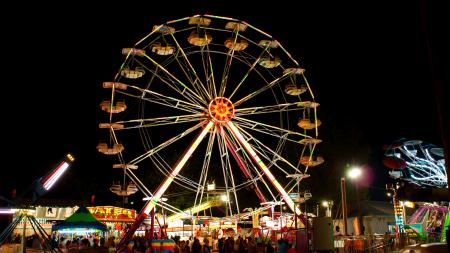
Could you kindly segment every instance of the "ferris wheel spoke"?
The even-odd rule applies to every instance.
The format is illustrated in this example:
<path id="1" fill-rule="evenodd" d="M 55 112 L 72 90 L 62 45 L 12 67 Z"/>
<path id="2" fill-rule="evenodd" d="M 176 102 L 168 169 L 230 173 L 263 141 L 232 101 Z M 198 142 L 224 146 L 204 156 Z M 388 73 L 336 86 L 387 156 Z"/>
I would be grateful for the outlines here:
<path id="1" fill-rule="evenodd" d="M 233 134 L 238 141 L 243 145 L 245 149 L 250 155 L 256 163 L 265 174 L 273 185 L 281 195 L 291 210 L 295 212 L 300 212 L 295 208 L 294 203 L 283 187 L 276 179 L 261 159 L 256 153 L 252 147 L 247 141 L 236 126 L 230 121 L 225 124 Z"/>
<path id="2" fill-rule="evenodd" d="M 235 47 L 234 46 L 229 49 L 227 55 L 222 76 L 220 88 L 219 92 L 220 96 L 224 96 L 225 90 L 226 90 L 226 86 L 228 79 L 229 73 L 234 56 L 235 51 Z M 236 44 L 238 36 L 238 31 L 237 31 L 233 34 L 235 34 L 234 39 L 234 44 Z"/>
<path id="3" fill-rule="evenodd" d="M 210 95 L 210 97 L 217 97 L 217 92 L 215 83 L 214 70 L 209 47 L 208 43 L 205 47 L 202 47 L 201 51 L 202 59 L 203 71 L 204 71 L 207 84 L 208 88 L 208 92 Z"/>
<path id="4" fill-rule="evenodd" d="M 253 115 L 255 114 L 272 113 L 288 112 L 293 111 L 304 110 L 304 108 L 299 106 L 299 102 L 294 102 L 292 103 L 288 103 L 273 105 L 263 106 L 253 107 L 243 108 L 239 108 L 235 110 L 235 115 L 238 116 Z"/>
<path id="5" fill-rule="evenodd" d="M 158 188 L 154 195 L 148 203 L 144 206 L 143 211 L 146 215 L 154 208 L 156 201 L 157 203 L 174 179 L 179 173 L 184 166 L 187 161 L 203 139 L 209 131 L 214 125 L 211 121 L 209 121 L 193 142 L 188 148 L 182 157 L 178 161 L 176 165 L 164 181 Z"/>
<path id="6" fill-rule="evenodd" d="M 228 153 L 227 150 L 223 133 L 223 127 L 219 126 L 220 130 L 218 134 L 219 152 L 224 178 L 225 184 L 225 189 L 227 197 L 228 204 L 230 211 L 230 215 L 234 215 L 231 207 L 230 194 L 231 192 L 234 196 L 237 207 L 237 211 L 239 214 L 239 208 L 237 196 L 236 191 L 236 186 L 234 180 L 233 171 L 231 170 L 231 166 Z M 231 186 L 231 188 L 230 188 L 228 180 L 230 180 Z"/>
<path id="7" fill-rule="evenodd" d="M 137 185 L 144 194 L 146 197 L 150 197 L 154 195 L 151 192 L 142 182 L 130 169 L 126 168 L 125 171 L 126 175 Z"/>
<path id="8" fill-rule="evenodd" d="M 178 64 L 179 67 L 184 74 L 185 76 L 192 85 L 192 87 L 196 93 L 201 95 L 205 101 L 209 100 L 205 94 L 204 96 L 204 92 L 199 87 L 203 85 L 196 85 L 196 81 L 197 83 L 199 79 L 191 73 L 189 66 L 186 66 L 187 64 L 182 63 L 179 58 L 179 54 L 181 54 L 180 50 L 178 50 L 174 55 L 174 57 L 173 57 Z"/>
<path id="9" fill-rule="evenodd" d="M 258 90 L 255 91 L 251 93 L 243 98 L 239 100 L 234 104 L 236 107 L 248 100 L 269 89 L 273 86 L 281 81 L 282 81 L 292 73 L 287 72 L 282 75 L 282 76 L 277 78 L 269 83 L 270 84 L 265 85 Z M 231 97 L 230 98 L 231 100 Z"/>
<path id="10" fill-rule="evenodd" d="M 179 174 L 175 177 L 174 182 L 175 183 L 184 188 L 190 191 L 191 191 L 195 192 L 197 190 L 199 186 L 198 182 L 189 179 Z M 150 158 L 150 159 L 155 165 L 160 172 L 164 175 L 168 175 L 170 172 L 172 168 L 171 167 L 162 157 L 157 154 L 154 155 L 148 158 Z"/>
<path id="11" fill-rule="evenodd" d="M 131 181 L 135 184 L 144 195 L 145 197 L 150 198 L 153 196 L 143 184 L 139 184 L 138 181 L 135 181 L 139 178 L 135 177 L 133 179 L 133 177 L 129 172 L 125 172 L 125 175 L 129 177 Z M 163 207 L 169 211 L 176 213 L 183 212 L 183 211 L 173 206 L 166 203 L 165 203 Z M 163 205 L 159 201 L 158 203 L 156 203 L 157 206 L 162 207 Z"/>
<path id="12" fill-rule="evenodd" d="M 253 176 L 249 168 L 253 166 L 251 160 L 245 152 L 241 156 L 239 151 L 243 151 L 243 149 L 238 142 L 237 142 L 227 134 L 224 134 L 224 140 L 227 147 L 230 152 L 233 156 L 239 167 L 245 176 L 254 187 L 255 192 L 257 196 L 261 202 L 267 202 L 266 198 L 258 186 L 257 181 L 259 179 L 261 179 L 262 183 L 267 187 L 270 194 L 273 194 L 262 176 L 259 172 L 259 170 L 255 169 L 257 177 Z M 242 183 L 243 187 L 250 183 Z M 246 162 L 250 160 L 250 163 Z M 241 186 L 236 186 L 239 187 Z"/>
<path id="13" fill-rule="evenodd" d="M 148 90 L 150 86 L 154 81 L 155 78 L 159 79 L 159 80 L 182 96 L 189 102 L 200 106 L 201 98 L 198 102 L 198 97 L 196 93 L 191 91 L 188 87 L 169 72 L 165 70 L 158 71 L 160 65 L 156 65 L 156 69 L 151 69 L 144 64 L 140 60 L 136 60 L 142 67 L 152 74 L 152 76 L 145 90 Z M 165 77 L 160 74 L 161 71 L 165 76 Z M 181 87 L 179 86 L 181 82 Z"/>
<path id="14" fill-rule="evenodd" d="M 136 95 L 122 91 L 115 91 L 121 94 L 139 99 L 145 100 L 153 103 L 165 106 L 170 108 L 177 109 L 194 113 L 202 112 L 204 109 L 202 106 L 181 100 L 180 99 L 168 96 L 146 89 L 131 85 L 127 87 L 129 87 L 138 90 L 140 94 Z"/>
<path id="15" fill-rule="evenodd" d="M 298 143 L 300 141 L 290 138 L 289 139 L 289 134 L 283 133 L 285 134 L 281 134 L 278 132 L 268 128 L 255 126 L 255 125 L 249 122 L 239 122 L 239 120 L 238 119 L 235 123 L 239 124 L 240 127 L 250 130 L 258 132 L 264 134 L 269 135 L 273 137 L 278 138 L 281 140 L 286 140 L 294 143 Z"/>
<path id="16" fill-rule="evenodd" d="M 283 171 L 286 175 L 290 174 L 294 174 L 298 173 L 303 174 L 299 169 L 282 156 L 278 154 L 280 154 L 282 150 L 280 150 L 280 145 L 281 144 L 277 145 L 277 150 L 274 150 L 265 145 L 262 141 L 259 140 L 243 129 L 243 126 L 242 124 L 237 124 L 237 126 L 247 137 L 248 141 L 252 140 L 256 145 L 254 147 L 262 157 L 263 157 L 268 161 L 273 161 L 267 166 L 270 167 L 273 165 L 277 167 L 281 171 Z M 278 165 L 277 161 L 281 161 L 289 166 L 293 172 L 288 172 L 282 167 Z M 299 142 L 294 140 L 288 139 L 284 139 L 295 142 Z M 251 130 L 256 130 L 252 128 L 244 127 Z M 312 149 L 313 151 L 316 145 L 314 144 Z M 305 174 L 307 171 L 307 167 L 304 172 Z M 307 149 L 306 145 L 303 149 Z M 263 133 L 267 133 L 264 130 Z M 302 157 L 304 152 L 302 151 Z M 269 151 L 269 154 L 265 153 Z M 281 138 L 280 136 L 276 138 Z"/>
<path id="17" fill-rule="evenodd" d="M 189 94 L 197 98 L 199 102 L 201 102 L 206 105 L 207 104 L 204 100 L 204 99 L 191 89 L 185 84 L 171 73 L 160 64 L 156 61 L 154 60 L 146 54 L 143 55 L 149 60 L 156 66 L 160 69 L 167 75 L 175 81 L 175 83 L 176 83 L 182 87 L 183 87 L 183 90 L 176 89 L 183 94 L 185 91 L 186 89 L 189 93 Z"/>
<path id="18" fill-rule="evenodd" d="M 149 157 L 149 158 L 153 163 L 158 170 L 164 175 L 168 175 L 170 172 L 172 168 L 159 153 L 155 153 L 154 155 Z M 195 192 L 198 188 L 199 186 L 198 182 L 189 179 L 179 174 L 174 179 L 174 183 L 190 191 L 191 191 Z M 141 138 L 143 138 L 143 143 L 146 148 L 147 149 L 151 149 L 153 145 L 151 142 L 150 138 L 149 138 L 147 133 L 146 128 L 139 128 L 140 132 L 142 132 Z"/>
<path id="19" fill-rule="evenodd" d="M 207 190 L 207 186 L 206 186 L 211 157 L 214 144 L 214 141 L 216 133 L 216 129 L 214 127 L 211 134 L 210 134 L 205 154 L 203 161 L 202 168 L 199 180 L 198 179 L 199 185 L 196 194 L 194 203 L 194 207 L 202 203 L 203 195 L 206 188 Z"/>
<path id="20" fill-rule="evenodd" d="M 196 71 L 183 49 L 180 45 L 178 41 L 175 37 L 173 33 L 170 34 L 174 41 L 178 49 L 181 53 L 192 74 L 194 75 L 195 80 L 190 79 L 191 83 L 195 88 L 201 92 L 199 94 L 205 95 L 206 100 L 208 101 L 212 99 L 211 95 L 210 95 L 206 89 L 204 84 L 203 84 Z"/>
<path id="21" fill-rule="evenodd" d="M 228 180 L 229 178 L 226 161 L 224 158 L 224 144 L 222 138 L 219 136 L 221 135 L 216 134 L 217 138 L 218 148 L 219 152 L 220 160 L 223 176 L 225 187 L 225 192 L 228 206 L 225 208 L 228 208 L 232 214 L 231 204 L 229 200 L 231 199 L 230 197 L 229 182 Z"/>
<path id="22" fill-rule="evenodd" d="M 267 50 L 269 47 L 269 45 L 267 45 L 258 57 L 253 63 L 249 69 L 238 84 L 229 97 L 230 101 L 232 97 L 237 91 L 244 82 L 255 67 L 256 65 L 261 59 L 267 51 Z"/>
<path id="23" fill-rule="evenodd" d="M 152 118 L 138 119 L 134 119 L 123 121 L 118 121 L 114 123 L 116 123 L 125 125 L 123 129 L 120 130 L 123 130 L 135 128 L 150 127 L 172 124 L 177 124 L 189 122 L 198 121 L 204 116 L 204 113 L 196 113 L 198 114 L 186 115 L 166 116 L 162 117 Z"/>
<path id="24" fill-rule="evenodd" d="M 286 139 L 291 141 L 298 142 L 298 140 L 292 140 L 287 137 L 289 136 L 298 136 L 306 138 L 310 137 L 308 135 L 283 128 L 276 126 L 271 125 L 256 121 L 241 117 L 235 117 L 234 119 L 248 128 L 262 133 L 274 136 L 279 138 Z"/>
<path id="25" fill-rule="evenodd" d="M 232 167 L 230 161 L 229 152 L 228 154 L 228 149 L 226 146 L 226 141 L 225 137 L 226 133 L 223 128 L 223 126 L 220 126 L 221 131 L 218 133 L 221 135 L 222 145 L 223 154 L 225 154 L 225 158 L 228 166 L 226 167 L 229 171 L 230 178 L 232 186 L 232 190 L 236 202 L 237 214 L 241 213 L 240 212 L 239 204 L 237 196 L 237 189 L 236 184 L 234 178 Z"/>
<path id="26" fill-rule="evenodd" d="M 171 171 L 171 167 L 159 153 L 154 154 L 154 155 L 149 157 L 149 159 L 153 162 L 156 167 L 163 175 L 167 175 Z M 199 184 L 195 181 L 191 180 L 181 175 L 179 175 L 175 178 L 174 182 L 180 186 L 188 190 L 193 191 L 195 192 Z M 141 131 L 141 136 L 143 144 L 146 149 L 150 149 L 154 146 L 153 145 L 150 138 L 146 128 L 139 128 L 140 133 Z"/>
<path id="27" fill-rule="evenodd" d="M 200 122 L 200 123 L 186 130 L 180 134 L 177 135 L 169 139 L 157 146 L 149 150 L 143 154 L 131 160 L 130 164 L 136 164 L 140 162 L 148 157 L 153 155 L 158 152 L 172 144 L 180 139 L 184 137 L 188 134 L 201 127 L 206 124 L 204 123 L 206 122 Z"/>
<path id="28" fill-rule="evenodd" d="M 293 173 L 301 173 L 301 171 L 299 171 L 297 167 L 292 164 L 282 156 L 278 154 L 282 151 L 275 151 L 273 150 L 262 142 L 243 129 L 239 124 L 235 124 L 238 129 L 240 130 L 244 137 L 246 137 L 247 142 L 251 141 L 257 145 L 252 146 L 258 153 L 268 161 L 272 161 L 267 165 L 269 168 L 273 166 L 272 165 L 276 166 L 279 170 L 283 172 L 287 175 L 292 173 L 287 172 L 283 167 L 278 165 L 277 161 L 281 161 L 293 170 L 296 171 Z M 272 156 L 273 158 L 270 157 Z"/>
<path id="29" fill-rule="evenodd" d="M 132 182 L 135 183 L 138 188 L 142 191 L 145 196 L 145 197 L 149 198 L 153 197 L 153 195 L 148 189 L 139 179 L 130 169 L 126 169 L 126 170 L 125 174 L 129 177 Z M 157 202 L 156 205 L 160 207 L 164 206 L 164 208 L 172 212 L 177 213 L 182 213 L 184 212 L 180 209 L 167 203 L 162 204 L 161 202 Z"/>
<path id="30" fill-rule="evenodd" d="M 181 53 L 181 51 L 179 50 L 175 52 L 173 58 L 178 64 L 178 65 L 186 78 L 188 79 L 189 83 L 193 84 L 197 81 L 194 81 L 193 78 L 195 78 L 191 72 L 189 68 L 189 66 L 186 66 L 187 64 L 182 63 L 179 58 L 183 56 L 179 56 Z M 195 85 L 193 85 L 193 87 L 196 93 L 201 94 L 197 86 Z M 168 43 L 167 40 L 166 43 Z"/>

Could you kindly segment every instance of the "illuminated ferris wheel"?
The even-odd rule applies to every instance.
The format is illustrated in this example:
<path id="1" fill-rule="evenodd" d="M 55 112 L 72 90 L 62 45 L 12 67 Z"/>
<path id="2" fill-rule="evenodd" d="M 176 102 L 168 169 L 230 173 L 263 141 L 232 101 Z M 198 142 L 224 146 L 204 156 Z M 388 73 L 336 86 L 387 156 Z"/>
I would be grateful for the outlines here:
<path id="1" fill-rule="evenodd" d="M 105 154 L 118 156 L 119 161 L 114 167 L 123 169 L 125 173 L 150 200 L 143 209 L 143 213 L 148 214 L 160 201 L 167 189 L 175 184 L 196 196 L 193 206 L 203 203 L 208 190 L 208 183 L 215 182 L 215 191 L 226 194 L 230 216 L 245 208 L 250 194 L 241 195 L 239 191 L 248 191 L 261 202 L 284 202 L 291 210 L 295 210 L 294 203 L 289 194 L 307 175 L 308 169 L 323 163 L 323 158 L 315 155 L 316 145 L 322 141 L 318 137 L 318 128 L 322 122 L 316 118 L 318 106 L 302 67 L 281 44 L 270 35 L 247 23 L 233 18 L 204 15 L 196 15 L 153 26 L 153 30 L 131 47 L 122 50 L 125 59 L 113 81 L 102 83 L 109 95 L 101 104 L 101 108 L 109 117 L 100 126 L 110 133 L 108 142 L 101 142 L 96 149 Z M 156 190 L 147 190 L 138 173 L 144 169 L 147 174 L 162 173 L 164 179 Z"/>

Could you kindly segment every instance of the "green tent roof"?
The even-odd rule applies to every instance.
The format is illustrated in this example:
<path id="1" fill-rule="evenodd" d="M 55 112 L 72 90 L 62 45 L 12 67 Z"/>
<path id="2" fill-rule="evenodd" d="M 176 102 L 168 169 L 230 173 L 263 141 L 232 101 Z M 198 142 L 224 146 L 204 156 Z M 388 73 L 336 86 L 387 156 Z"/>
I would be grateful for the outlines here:
<path id="1" fill-rule="evenodd" d="M 77 211 L 65 220 L 61 222 L 54 225 L 53 224 L 52 230 L 57 231 L 55 230 L 76 229 L 95 229 L 105 231 L 107 230 L 106 225 L 105 225 L 97 220 L 88 210 L 85 206 L 80 206 Z"/>

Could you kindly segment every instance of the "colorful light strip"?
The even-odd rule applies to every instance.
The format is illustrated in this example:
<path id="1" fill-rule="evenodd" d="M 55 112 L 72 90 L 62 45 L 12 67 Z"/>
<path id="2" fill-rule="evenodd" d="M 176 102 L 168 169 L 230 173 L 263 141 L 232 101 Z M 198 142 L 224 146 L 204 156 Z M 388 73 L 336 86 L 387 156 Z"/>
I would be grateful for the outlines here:
<path id="1" fill-rule="evenodd" d="M 291 210 L 296 212 L 296 213 L 300 214 L 300 210 L 297 208 L 295 208 L 295 205 L 293 201 L 281 185 L 276 179 L 270 171 L 259 157 L 237 128 L 231 121 L 230 121 L 226 123 L 230 128 L 232 132 L 235 136 L 240 142 L 258 165 L 263 171 L 270 181 L 282 196 L 284 200 Z"/>
<path id="2" fill-rule="evenodd" d="M 9 209 L 0 209 L 0 214 L 14 214 L 15 212 L 15 210 L 13 209 L 7 208 Z"/>
<path id="3" fill-rule="evenodd" d="M 100 231 L 95 229 L 91 229 L 85 228 L 87 229 L 79 229 L 63 230 L 59 230 L 58 233 L 65 234 L 83 233 L 92 233 Z"/>
<path id="4" fill-rule="evenodd" d="M 194 214 L 209 208 L 212 207 L 221 205 L 222 202 L 221 201 L 217 199 L 213 199 L 213 200 L 208 201 L 197 206 L 187 209 L 180 213 L 177 213 L 168 217 L 167 220 L 167 222 L 171 222 L 190 215 L 185 215 L 187 214 L 194 215 Z"/>
<path id="5" fill-rule="evenodd" d="M 183 167 L 195 150 L 200 143 L 212 127 L 213 127 L 214 123 L 210 120 L 208 123 L 192 144 L 187 151 L 179 161 L 178 163 L 160 187 L 147 204 L 143 210 L 148 215 L 153 208 L 154 208 L 156 204 L 164 193 Z"/>
<path id="6" fill-rule="evenodd" d="M 54 170 L 48 179 L 47 179 L 43 182 L 43 186 L 47 191 L 51 188 L 67 169 L 69 166 L 69 164 L 68 163 L 64 161 Z"/>

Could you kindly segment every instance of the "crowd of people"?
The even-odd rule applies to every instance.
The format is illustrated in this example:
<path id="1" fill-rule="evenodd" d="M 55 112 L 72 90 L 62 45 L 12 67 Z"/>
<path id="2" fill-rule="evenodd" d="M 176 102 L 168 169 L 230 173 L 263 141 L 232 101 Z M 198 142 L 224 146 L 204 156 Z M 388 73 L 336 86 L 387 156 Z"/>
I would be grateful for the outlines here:
<path id="1" fill-rule="evenodd" d="M 285 239 L 280 239 L 275 243 L 270 240 L 264 240 L 251 237 L 244 238 L 240 236 L 236 237 L 229 236 L 228 238 L 223 237 L 217 240 L 210 241 L 210 238 L 204 238 L 201 240 L 196 237 L 182 240 L 178 237 L 172 238 L 173 244 L 170 248 L 162 246 L 160 249 L 153 247 L 149 241 L 142 237 L 134 237 L 129 243 L 126 251 L 130 253 L 200 253 L 210 253 L 214 252 L 223 253 L 295 253 L 295 247 Z"/>
<path id="2" fill-rule="evenodd" d="M 240 236 L 236 237 L 230 236 L 210 241 L 212 238 L 204 238 L 201 240 L 196 237 L 182 240 L 178 237 L 164 240 L 164 243 L 155 248 L 155 240 L 152 242 L 142 236 L 135 236 L 129 242 L 123 251 L 129 253 L 211 253 L 215 252 L 222 253 L 295 253 L 295 248 L 285 239 L 281 239 L 276 242 L 272 242 L 269 238 L 258 238 L 250 237 L 244 238 Z M 87 253 L 94 252 L 109 253 L 116 252 L 116 245 L 119 239 L 112 236 L 106 239 L 98 235 L 91 235 L 87 236 L 77 236 L 72 239 L 61 237 L 53 237 L 50 243 L 52 248 L 57 248 L 64 253 Z M 35 234 L 27 239 L 27 247 L 37 249 L 41 249 L 45 248 L 45 242 Z"/>
<path id="3" fill-rule="evenodd" d="M 231 236 L 226 238 L 224 237 L 220 238 L 210 245 L 209 240 L 205 238 L 201 244 L 199 239 L 195 238 L 192 240 L 180 241 L 176 241 L 176 245 L 174 249 L 174 253 L 209 253 L 213 251 L 221 253 L 292 253 L 296 252 L 294 248 L 286 239 L 280 239 L 276 244 L 269 240 L 256 240 L 255 238 L 251 237 L 244 238 L 240 236 L 236 238 Z"/>

